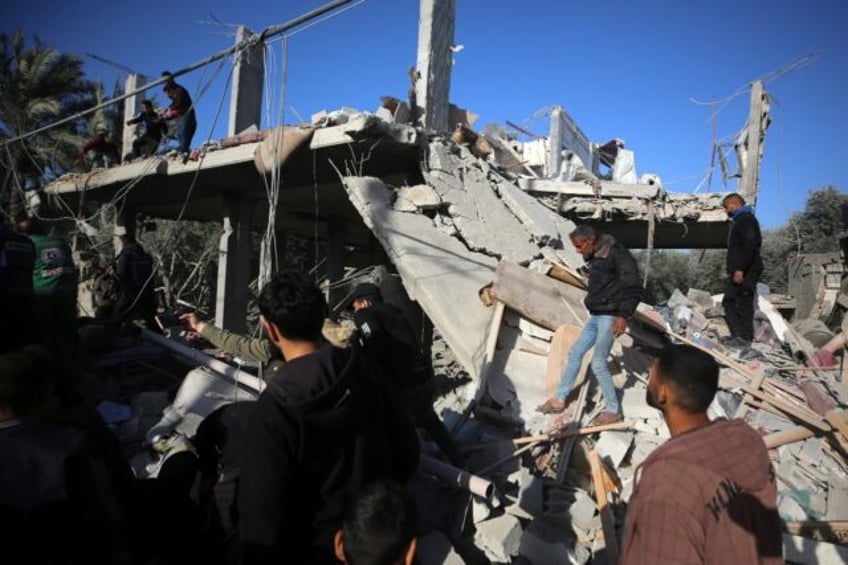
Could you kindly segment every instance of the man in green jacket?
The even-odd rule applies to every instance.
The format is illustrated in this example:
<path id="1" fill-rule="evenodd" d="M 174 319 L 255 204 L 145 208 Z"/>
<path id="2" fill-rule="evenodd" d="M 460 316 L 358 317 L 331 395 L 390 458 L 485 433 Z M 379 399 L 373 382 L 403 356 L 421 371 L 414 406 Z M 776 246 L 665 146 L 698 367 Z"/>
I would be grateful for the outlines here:
<path id="1" fill-rule="evenodd" d="M 73 262 L 71 249 L 65 240 L 48 235 L 44 222 L 38 218 L 23 217 L 18 223 L 18 231 L 29 238 L 34 243 L 36 254 L 32 275 L 34 296 L 33 311 L 34 319 L 40 340 L 47 348 L 55 354 L 61 363 L 73 363 L 76 347 L 77 288 L 77 272 Z"/>

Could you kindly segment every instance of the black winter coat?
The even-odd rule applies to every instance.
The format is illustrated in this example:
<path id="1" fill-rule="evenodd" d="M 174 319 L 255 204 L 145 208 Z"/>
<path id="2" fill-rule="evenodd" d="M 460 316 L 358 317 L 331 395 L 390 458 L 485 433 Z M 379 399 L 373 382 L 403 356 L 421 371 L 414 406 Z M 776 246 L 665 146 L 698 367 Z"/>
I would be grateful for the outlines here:
<path id="1" fill-rule="evenodd" d="M 764 268 L 760 252 L 762 241 L 760 227 L 757 219 L 751 212 L 743 211 L 734 217 L 729 231 L 727 245 L 726 267 L 728 274 L 738 271 L 757 276 L 762 272 Z"/>
<path id="2" fill-rule="evenodd" d="M 627 249 L 608 234 L 603 234 L 598 238 L 594 254 L 587 260 L 588 276 L 588 293 L 584 300 L 585 305 L 591 314 L 621 316 L 627 318 L 633 314 L 640 300 L 642 289 L 637 265 L 635 259 Z"/>

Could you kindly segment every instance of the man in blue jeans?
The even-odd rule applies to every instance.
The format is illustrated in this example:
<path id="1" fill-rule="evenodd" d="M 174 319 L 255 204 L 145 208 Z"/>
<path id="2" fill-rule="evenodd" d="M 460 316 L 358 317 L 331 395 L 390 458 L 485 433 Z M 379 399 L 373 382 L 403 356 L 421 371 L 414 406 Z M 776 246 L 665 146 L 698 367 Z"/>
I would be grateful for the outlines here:
<path id="1" fill-rule="evenodd" d="M 575 248 L 584 258 L 588 272 L 588 293 L 583 301 L 590 315 L 577 341 L 569 351 L 567 363 L 554 397 L 537 407 L 538 411 L 547 414 L 563 413 L 567 405 L 565 401 L 574 384 L 586 352 L 594 346 L 591 363 L 592 372 L 596 376 L 604 398 L 605 408 L 592 422 L 596 425 L 608 424 L 622 420 L 618 397 L 607 365 L 607 361 L 614 339 L 626 331 L 628 319 L 636 309 L 642 290 L 636 261 L 627 249 L 608 234 L 598 234 L 594 228 L 588 225 L 580 225 L 569 235 Z"/>

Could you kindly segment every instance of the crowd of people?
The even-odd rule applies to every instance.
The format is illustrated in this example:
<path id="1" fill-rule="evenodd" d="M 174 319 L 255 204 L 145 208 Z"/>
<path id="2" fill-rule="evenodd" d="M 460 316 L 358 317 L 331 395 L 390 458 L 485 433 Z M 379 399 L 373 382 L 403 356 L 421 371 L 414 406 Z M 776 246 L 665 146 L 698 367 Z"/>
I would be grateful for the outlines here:
<path id="1" fill-rule="evenodd" d="M 77 281 L 67 244 L 47 235 L 37 220 L 27 219 L 15 230 L 0 224 L 0 282 L 3 312 L 21 325 L 4 322 L 0 370 L 0 531 L 4 532 L 3 552 L 10 562 L 148 563 L 152 558 L 164 562 L 409 564 L 414 562 L 419 511 L 405 486 L 417 470 L 422 436 L 431 438 L 453 465 L 463 466 L 461 452 L 433 409 L 433 372 L 409 321 L 397 307 L 385 301 L 378 285 L 363 283 L 355 288 L 349 303 L 357 332 L 343 340 L 328 316 L 328 305 L 313 277 L 303 272 L 279 271 L 261 291 L 258 300 L 263 338 L 240 337 L 200 320 L 195 312 L 184 316 L 185 325 L 222 348 L 267 365 L 266 387 L 256 401 L 233 402 L 215 410 L 199 426 L 191 449 L 166 458 L 156 479 L 135 479 L 115 437 L 64 376 L 75 364 L 72 351 L 63 351 L 70 302 Z M 661 412 L 672 437 L 643 462 L 627 513 L 622 549 L 623 563 L 688 562 L 780 562 L 781 540 L 774 471 L 760 436 L 743 421 L 709 420 L 707 410 L 717 391 L 719 367 L 711 356 L 687 345 L 670 345 L 658 353 L 650 372 L 646 401 Z M 538 408 L 545 413 L 563 412 L 581 357 L 594 345 L 593 368 L 607 407 L 602 424 L 621 420 L 617 393 L 604 368 L 613 338 L 625 331 L 639 299 L 637 270 L 630 252 L 611 237 L 582 225 L 570 237 L 587 262 L 590 283 L 585 303 L 592 316 L 570 354 L 557 395 Z M 137 242 L 127 236 L 114 268 L 127 293 L 114 310 L 117 318 L 139 308 L 143 320 L 153 307 L 143 295 L 152 275 L 152 262 Z M 728 261 L 733 284 L 745 284 L 745 265 Z M 18 331 L 31 319 L 44 325 L 28 334 Z M 40 543 L 40 536 L 49 531 L 52 543 Z M 51 300 L 33 308 L 42 294 Z"/>

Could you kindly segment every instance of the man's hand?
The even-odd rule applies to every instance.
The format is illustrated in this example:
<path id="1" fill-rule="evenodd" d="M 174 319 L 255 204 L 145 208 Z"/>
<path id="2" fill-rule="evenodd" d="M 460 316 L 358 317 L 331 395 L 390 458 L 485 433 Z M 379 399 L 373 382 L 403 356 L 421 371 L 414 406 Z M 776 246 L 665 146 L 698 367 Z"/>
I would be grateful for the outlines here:
<path id="1" fill-rule="evenodd" d="M 206 322 L 199 320 L 195 312 L 189 312 L 191 313 L 182 314 L 179 319 L 184 322 L 188 327 L 190 329 L 200 334 L 206 326 Z"/>
<path id="2" fill-rule="evenodd" d="M 626 332 L 627 326 L 627 319 L 624 317 L 618 316 L 620 317 L 616 317 L 614 324 L 614 333 L 615 337 L 619 337 L 621 335 Z"/>
<path id="3" fill-rule="evenodd" d="M 734 284 L 742 284 L 744 280 L 744 272 L 740 270 L 737 270 L 733 272 L 732 280 L 733 279 Z"/>

